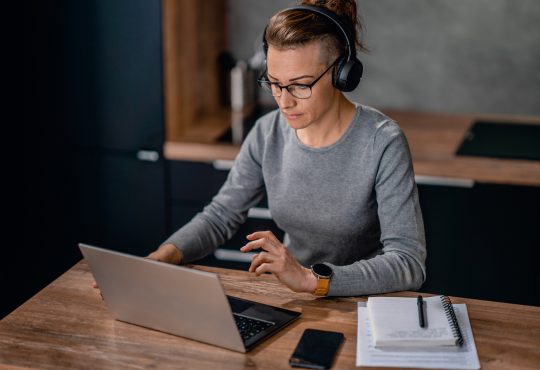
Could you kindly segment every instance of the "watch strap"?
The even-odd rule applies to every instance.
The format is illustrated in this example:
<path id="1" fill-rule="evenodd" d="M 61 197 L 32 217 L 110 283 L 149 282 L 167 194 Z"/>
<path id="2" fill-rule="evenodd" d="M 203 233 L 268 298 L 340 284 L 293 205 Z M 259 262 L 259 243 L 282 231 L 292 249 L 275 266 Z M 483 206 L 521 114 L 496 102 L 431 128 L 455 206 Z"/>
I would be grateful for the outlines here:
<path id="1" fill-rule="evenodd" d="M 325 277 L 321 277 L 316 275 L 317 281 L 317 285 L 316 289 L 313 294 L 316 296 L 326 296 L 328 293 L 329 289 L 329 285 L 330 279 Z"/>

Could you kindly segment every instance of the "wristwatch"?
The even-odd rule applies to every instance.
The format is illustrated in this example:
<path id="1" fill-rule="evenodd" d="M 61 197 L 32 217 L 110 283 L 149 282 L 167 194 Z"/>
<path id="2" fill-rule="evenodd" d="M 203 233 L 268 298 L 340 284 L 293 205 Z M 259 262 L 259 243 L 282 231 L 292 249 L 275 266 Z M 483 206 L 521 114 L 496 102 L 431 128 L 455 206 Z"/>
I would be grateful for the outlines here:
<path id="1" fill-rule="evenodd" d="M 329 288 L 330 279 L 333 273 L 332 269 L 328 266 L 324 264 L 318 263 L 311 266 L 311 270 L 314 275 L 317 279 L 317 287 L 313 294 L 316 296 L 325 296 L 328 294 Z"/>

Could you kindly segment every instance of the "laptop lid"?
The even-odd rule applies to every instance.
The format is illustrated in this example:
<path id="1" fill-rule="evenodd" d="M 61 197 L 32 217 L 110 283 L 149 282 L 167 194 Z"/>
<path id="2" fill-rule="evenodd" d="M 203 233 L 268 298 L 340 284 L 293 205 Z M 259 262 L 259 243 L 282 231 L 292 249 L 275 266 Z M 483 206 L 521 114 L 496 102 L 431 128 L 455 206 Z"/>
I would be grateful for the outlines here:
<path id="1" fill-rule="evenodd" d="M 211 344 L 241 352 L 245 352 L 298 317 L 300 313 L 258 303 L 226 296 L 217 274 L 197 270 L 175 265 L 168 264 L 84 244 L 79 244 L 80 249 L 89 265 L 109 310 L 112 316 L 118 320 Z M 274 322 L 274 326 L 265 332 L 245 342 L 240 335 L 232 311 L 241 315 Z"/>

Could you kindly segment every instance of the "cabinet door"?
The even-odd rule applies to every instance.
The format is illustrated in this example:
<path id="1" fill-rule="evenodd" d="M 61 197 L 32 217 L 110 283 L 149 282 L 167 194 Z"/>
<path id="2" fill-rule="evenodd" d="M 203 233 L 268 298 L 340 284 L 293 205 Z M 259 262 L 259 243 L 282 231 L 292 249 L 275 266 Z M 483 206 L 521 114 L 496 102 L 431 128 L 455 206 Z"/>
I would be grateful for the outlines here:
<path id="1" fill-rule="evenodd" d="M 171 175 L 171 197 L 175 202 L 179 202 L 185 204 L 207 204 L 219 190 L 225 181 L 229 172 L 227 167 L 223 168 L 213 163 L 181 161 L 170 161 Z"/>
<path id="2" fill-rule="evenodd" d="M 69 25 L 69 34 L 65 36 L 69 46 L 69 78 L 70 89 L 73 93 L 65 109 L 69 109 L 72 121 L 77 123 L 72 132 L 73 141 L 77 144 L 86 147 L 98 147 L 116 150 L 130 150 L 149 149 L 161 152 L 164 139 L 161 14 L 161 2 L 154 0 L 135 0 L 126 2 L 115 0 L 100 0 L 89 2 L 75 2 L 67 6 L 69 10 L 66 21 Z"/>
<path id="3" fill-rule="evenodd" d="M 527 187 L 477 184 L 472 188 L 465 188 L 419 185 L 420 200 L 424 218 L 428 250 L 427 263 L 427 280 L 422 288 L 425 292 L 442 293 L 451 295 L 532 305 L 539 305 L 539 252 L 540 238 L 537 230 L 540 217 L 540 189 Z"/>
<path id="4" fill-rule="evenodd" d="M 166 238 L 165 177 L 165 166 L 163 161 L 151 162 L 142 161 L 130 156 L 113 155 L 92 151 L 88 151 L 81 154 L 80 177 L 79 175 L 80 192 L 79 206 L 81 241 L 96 244 L 107 248 L 139 255 L 145 255 L 156 248 Z"/>

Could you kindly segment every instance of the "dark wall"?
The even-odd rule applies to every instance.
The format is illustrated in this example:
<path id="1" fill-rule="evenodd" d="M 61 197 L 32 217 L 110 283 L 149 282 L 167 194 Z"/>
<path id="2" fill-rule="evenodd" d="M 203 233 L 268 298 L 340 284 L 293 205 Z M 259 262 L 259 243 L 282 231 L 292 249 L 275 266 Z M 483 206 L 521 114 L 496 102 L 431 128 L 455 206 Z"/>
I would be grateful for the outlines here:
<path id="1" fill-rule="evenodd" d="M 68 143 L 68 126 L 66 106 L 69 102 L 68 79 L 66 72 L 69 67 L 66 57 L 68 53 L 65 37 L 67 9 L 62 3 L 52 6 L 48 3 L 38 2 L 33 4 L 25 3 L 23 22 L 23 71 L 23 136 L 24 190 L 22 196 L 24 205 L 23 238 L 17 237 L 18 242 L 6 248 L 0 263 L 0 269 L 7 275 L 5 279 L 7 291 L 3 296 L 0 308 L 0 318 L 57 276 L 59 271 L 64 271 L 79 259 L 79 252 L 74 248 L 70 248 L 76 240 L 75 211 L 73 202 L 76 182 L 74 163 L 76 149 Z"/>
<path id="2" fill-rule="evenodd" d="M 161 153 L 164 133 L 163 122 L 161 31 L 161 4 L 159 0 L 100 0 L 75 2 L 43 2 L 25 3 L 23 22 L 23 120 L 24 210 L 22 243 L 19 235 L 13 236 L 17 243 L 4 248 L 5 252 L 0 260 L 0 270 L 7 287 L 0 302 L 0 317 L 4 316 L 68 269 L 82 258 L 76 243 L 85 242 L 142 255 L 153 249 L 166 237 L 165 179 L 166 167 Z M 141 151 L 152 154 L 141 159 Z"/>

